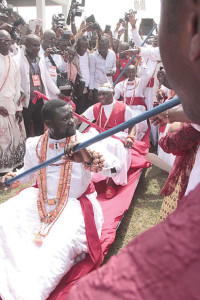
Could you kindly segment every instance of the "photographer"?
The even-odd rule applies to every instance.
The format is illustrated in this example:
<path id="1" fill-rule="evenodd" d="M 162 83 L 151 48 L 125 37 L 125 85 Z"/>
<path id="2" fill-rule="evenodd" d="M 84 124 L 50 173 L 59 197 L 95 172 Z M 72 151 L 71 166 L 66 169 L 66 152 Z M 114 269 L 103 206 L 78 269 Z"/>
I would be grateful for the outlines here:
<path id="1" fill-rule="evenodd" d="M 41 110 L 43 106 L 43 99 L 40 99 L 35 102 L 32 100 L 35 98 L 34 89 L 44 94 L 49 98 L 49 90 L 54 97 L 64 98 L 60 91 L 57 87 L 52 80 L 50 75 L 46 68 L 45 61 L 38 55 L 40 48 L 40 40 L 35 34 L 31 34 L 26 37 L 25 48 L 21 48 L 17 56 L 15 56 L 19 63 L 20 67 L 22 81 L 21 82 L 21 90 L 24 94 L 25 98 L 22 103 L 23 107 L 23 114 L 27 137 L 30 137 L 31 133 L 31 122 L 33 122 L 34 130 L 34 134 L 37 135 L 43 134 L 44 130 L 44 125 L 43 121 L 41 117 Z"/>

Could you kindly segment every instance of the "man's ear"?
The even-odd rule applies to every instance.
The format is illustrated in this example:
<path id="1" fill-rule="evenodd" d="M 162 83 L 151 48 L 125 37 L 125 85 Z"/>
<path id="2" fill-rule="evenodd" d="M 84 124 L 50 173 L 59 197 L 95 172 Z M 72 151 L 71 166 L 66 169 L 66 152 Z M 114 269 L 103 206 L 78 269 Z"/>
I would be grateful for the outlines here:
<path id="1" fill-rule="evenodd" d="M 195 62 L 196 60 L 200 59 L 200 1 L 198 0 L 192 0 L 193 4 L 193 8 L 191 13 L 189 17 L 188 23 L 188 27 L 189 33 L 191 37 L 190 49 L 189 54 L 189 58 L 191 62 Z"/>
<path id="2" fill-rule="evenodd" d="M 51 128 L 51 120 L 45 120 L 44 123 L 48 126 L 46 127 Z"/>

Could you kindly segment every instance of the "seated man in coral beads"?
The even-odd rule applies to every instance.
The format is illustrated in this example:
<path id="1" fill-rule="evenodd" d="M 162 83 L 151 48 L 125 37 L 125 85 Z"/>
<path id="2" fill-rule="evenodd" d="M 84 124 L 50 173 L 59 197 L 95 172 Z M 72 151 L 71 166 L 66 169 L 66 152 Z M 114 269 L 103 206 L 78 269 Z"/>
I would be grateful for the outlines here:
<path id="1" fill-rule="evenodd" d="M 89 149 L 84 149 L 74 153 L 74 147 L 76 143 L 89 139 L 89 133 L 83 134 L 76 132 L 72 109 L 62 100 L 47 101 L 42 110 L 42 115 L 48 130 L 41 136 L 27 139 L 26 152 L 23 171 L 27 170 L 40 163 L 60 154 L 65 150 L 66 155 L 56 162 L 20 181 L 27 182 L 36 178 L 38 187 L 28 187 L 6 202 L 0 205 L 0 280 L 1 284 L 0 295 L 3 299 L 20 299 L 39 300 L 46 299 L 59 282 L 65 273 L 78 261 L 84 258 L 87 252 L 95 257 L 95 267 L 101 265 L 101 248 L 99 240 L 103 221 L 102 210 L 96 198 L 96 193 L 91 184 L 91 171 L 101 173 L 109 177 L 116 175 L 120 170 L 120 163 L 118 158 L 112 154 L 106 152 L 98 143 Z M 94 243 L 99 243 L 98 251 L 92 248 Z M 10 177 L 8 173 L 2 180 L 6 180 Z M 92 240 L 88 231 L 92 232 Z"/>

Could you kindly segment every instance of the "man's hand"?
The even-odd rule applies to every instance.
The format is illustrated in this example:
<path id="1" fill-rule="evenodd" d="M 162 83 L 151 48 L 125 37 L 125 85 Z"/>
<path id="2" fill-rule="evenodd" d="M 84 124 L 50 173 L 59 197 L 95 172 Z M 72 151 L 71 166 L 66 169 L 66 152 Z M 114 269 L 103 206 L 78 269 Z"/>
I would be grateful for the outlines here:
<path id="1" fill-rule="evenodd" d="M 150 119 L 150 123 L 154 125 L 155 126 L 162 123 L 163 125 L 167 124 L 169 120 L 168 119 L 166 113 L 167 112 L 163 112 L 151 118 Z"/>
<path id="2" fill-rule="evenodd" d="M 22 121 L 23 119 L 23 116 L 22 111 L 17 111 L 15 115 L 16 119 L 19 125 Z"/>
<path id="3" fill-rule="evenodd" d="M 116 73 L 114 71 L 110 69 L 108 74 L 107 72 L 106 75 L 107 76 L 112 76 Z"/>
<path id="4" fill-rule="evenodd" d="M 0 190 L 4 190 L 4 191 L 11 187 L 13 188 L 17 188 L 19 185 L 20 184 L 19 181 L 14 182 L 12 185 L 8 186 L 4 183 L 8 180 L 14 177 L 16 174 L 12 172 L 10 172 L 4 175 L 5 176 L 0 177 Z"/>
<path id="5" fill-rule="evenodd" d="M 119 28 L 120 28 L 121 24 L 119 21 L 116 25 L 115 32 L 118 32 Z"/>
<path id="6" fill-rule="evenodd" d="M 5 177 L 5 176 L 1 177 L 0 178 L 0 190 L 5 190 L 6 189 L 5 180 L 6 182 Z"/>
<path id="7" fill-rule="evenodd" d="M 134 30 L 135 26 L 136 28 L 137 19 L 135 18 L 135 14 L 131 12 L 131 13 L 128 15 L 130 24 Z"/>
<path id="8" fill-rule="evenodd" d="M 140 50 L 139 52 L 139 49 L 129 49 L 122 52 L 122 53 L 126 55 L 130 55 L 134 56 L 139 54 Z"/>
<path id="9" fill-rule="evenodd" d="M 132 139 L 128 137 L 127 137 L 125 141 L 124 147 L 125 145 L 125 147 L 130 149 L 133 148 L 134 143 Z"/>
<path id="10" fill-rule="evenodd" d="M 52 54 L 53 53 L 53 49 L 51 48 L 47 48 L 44 53 L 45 58 L 46 57 Z"/>
<path id="11" fill-rule="evenodd" d="M 119 30 L 118 33 L 118 37 L 117 37 L 119 40 L 124 33 L 125 32 L 125 28 L 123 28 Z"/>
<path id="12" fill-rule="evenodd" d="M 88 100 L 92 101 L 93 99 L 93 91 L 91 89 L 88 94 Z"/>
<path id="13" fill-rule="evenodd" d="M 162 104 L 163 99 L 164 101 L 164 96 L 162 92 L 161 91 L 157 93 L 156 98 L 160 104 L 161 102 Z"/>
<path id="14" fill-rule="evenodd" d="M 94 23 L 90 22 L 82 29 L 83 32 L 87 32 L 85 31 L 89 32 L 93 30 L 93 24 Z"/>
<path id="15" fill-rule="evenodd" d="M 0 115 L 4 116 L 2 117 L 7 117 L 9 115 L 7 110 L 6 109 L 6 108 L 0 106 Z"/>
<path id="16" fill-rule="evenodd" d="M 80 143 L 72 143 L 74 144 L 70 144 L 66 145 L 64 151 L 67 158 L 72 161 L 78 163 L 90 163 L 94 160 L 93 159 L 91 155 L 87 149 L 83 149 L 75 153 L 74 152 L 75 146 L 76 146 Z"/>
<path id="17" fill-rule="evenodd" d="M 22 92 L 21 91 L 21 95 L 17 103 L 18 106 L 23 102 L 26 100 L 26 95 Z"/>
<path id="18" fill-rule="evenodd" d="M 12 26 L 10 24 L 6 23 L 2 23 L 0 26 L 0 30 L 6 30 L 9 34 L 12 30 Z"/>
<path id="19" fill-rule="evenodd" d="M 60 98 L 58 99 L 65 100 L 66 96 L 64 94 L 60 93 L 56 95 Z"/>

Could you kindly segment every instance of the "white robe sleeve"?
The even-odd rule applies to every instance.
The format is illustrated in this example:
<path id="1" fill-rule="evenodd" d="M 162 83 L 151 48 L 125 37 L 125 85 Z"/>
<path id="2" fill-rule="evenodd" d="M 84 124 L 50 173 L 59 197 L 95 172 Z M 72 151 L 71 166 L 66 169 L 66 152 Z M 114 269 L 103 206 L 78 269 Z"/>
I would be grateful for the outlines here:
<path id="1" fill-rule="evenodd" d="M 26 151 L 24 159 L 24 167 L 17 171 L 16 175 L 18 175 L 38 165 L 38 160 L 36 159 L 35 152 L 36 147 L 39 136 L 34 138 L 28 138 L 26 141 Z M 37 172 L 34 172 L 21 178 L 20 181 L 21 184 L 27 184 L 37 179 Z"/>
<path id="2" fill-rule="evenodd" d="M 141 46 L 140 51 L 141 49 L 140 56 L 149 58 L 150 59 L 154 61 L 161 61 L 160 51 L 159 47 L 142 47 Z"/>
<path id="3" fill-rule="evenodd" d="M 143 41 L 142 40 L 140 35 L 139 34 L 138 30 L 136 29 L 132 30 L 131 31 L 133 39 L 134 42 L 136 47 L 140 47 Z"/>

